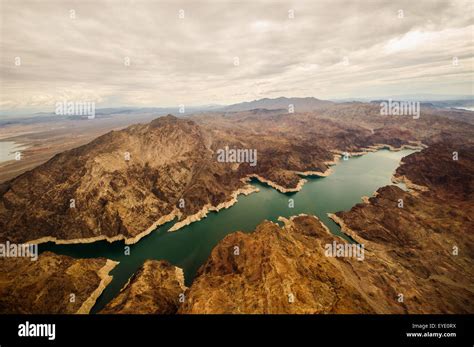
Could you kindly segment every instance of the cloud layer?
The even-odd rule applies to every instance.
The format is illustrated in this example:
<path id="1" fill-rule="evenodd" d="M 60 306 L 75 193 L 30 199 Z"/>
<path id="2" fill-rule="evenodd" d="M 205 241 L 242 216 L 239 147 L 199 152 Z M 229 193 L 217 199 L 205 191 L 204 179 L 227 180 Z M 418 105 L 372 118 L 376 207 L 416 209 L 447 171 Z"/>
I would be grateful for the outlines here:
<path id="1" fill-rule="evenodd" d="M 1 91 L 0 108 L 7 109 L 27 107 L 50 108 L 59 100 L 92 100 L 97 102 L 97 107 L 125 105 L 150 106 L 201 105 L 215 103 L 226 104 L 264 97 L 291 96 L 314 96 L 320 98 L 361 97 L 417 93 L 448 94 L 472 94 L 474 73 L 473 6 L 472 1 L 300 1 L 296 2 L 240 1 L 225 2 L 212 0 L 179 2 L 173 1 L 59 1 L 1 0 L 1 52 L 0 69 Z"/>

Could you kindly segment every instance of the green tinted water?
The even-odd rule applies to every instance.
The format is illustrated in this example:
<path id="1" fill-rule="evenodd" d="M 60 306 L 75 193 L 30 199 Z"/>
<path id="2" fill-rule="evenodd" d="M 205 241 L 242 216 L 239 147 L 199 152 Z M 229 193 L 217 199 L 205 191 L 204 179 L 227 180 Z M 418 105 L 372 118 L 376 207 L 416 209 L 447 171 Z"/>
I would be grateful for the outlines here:
<path id="1" fill-rule="evenodd" d="M 176 222 L 173 221 L 162 226 L 130 247 L 130 255 L 125 255 L 125 245 L 122 241 L 111 243 L 104 241 L 87 244 L 55 245 L 51 243 L 40 245 L 40 252 L 48 250 L 60 254 L 81 258 L 104 257 L 121 262 L 111 273 L 113 280 L 98 299 L 92 311 L 96 312 L 103 308 L 120 290 L 137 269 L 148 259 L 165 259 L 177 266 L 183 268 L 187 286 L 191 283 L 198 269 L 207 259 L 211 251 L 221 239 L 231 232 L 238 231 L 251 232 L 264 219 L 276 222 L 279 216 L 288 217 L 302 213 L 317 215 L 333 233 L 344 236 L 337 225 L 327 217 L 327 213 L 347 210 L 361 201 L 361 196 L 370 196 L 380 187 L 391 184 L 391 178 L 402 157 L 411 154 L 414 150 L 404 150 L 396 152 L 381 150 L 359 157 L 353 157 L 346 161 L 342 161 L 333 167 L 333 172 L 330 176 L 322 178 L 316 177 L 309 178 L 302 190 L 296 193 L 284 194 L 256 181 L 251 182 L 261 190 L 248 196 L 238 196 L 238 202 L 228 209 L 210 213 L 207 218 L 189 225 L 175 232 L 166 232 Z M 294 207 L 290 208 L 290 199 L 294 199 Z"/>

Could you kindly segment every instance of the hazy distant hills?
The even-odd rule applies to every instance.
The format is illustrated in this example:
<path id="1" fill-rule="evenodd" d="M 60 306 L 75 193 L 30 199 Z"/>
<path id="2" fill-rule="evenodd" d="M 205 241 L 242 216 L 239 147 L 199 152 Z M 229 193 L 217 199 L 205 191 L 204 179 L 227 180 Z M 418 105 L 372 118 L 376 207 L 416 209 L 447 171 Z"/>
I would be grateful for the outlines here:
<path id="1" fill-rule="evenodd" d="M 181 115 L 179 106 L 173 107 L 121 107 L 99 108 L 95 109 L 95 119 L 115 119 L 120 117 L 134 119 L 136 122 L 141 121 L 149 121 L 159 116 L 171 114 Z M 58 115 L 53 112 L 37 112 L 30 115 L 23 115 L 19 116 L 13 115 L 0 115 L 0 126 L 18 124 L 32 124 L 48 122 L 54 122 L 68 120 L 80 120 L 89 121 L 86 115 Z M 202 106 L 185 106 L 183 114 L 187 115 L 207 111 L 212 111 L 223 106 L 215 105 L 206 105 Z M 140 119 L 136 119 L 138 116 Z"/>
<path id="2" fill-rule="evenodd" d="M 386 100 L 390 99 L 395 100 L 414 101 L 425 102 L 438 102 L 447 101 L 451 102 L 456 101 L 473 101 L 473 95 L 452 95 L 430 94 L 406 94 L 404 95 L 394 95 L 374 96 L 360 97 L 346 98 L 330 99 L 331 101 L 338 102 L 349 102 L 353 101 L 364 102 L 370 102 L 376 100 Z"/>
<path id="3" fill-rule="evenodd" d="M 185 106 L 183 114 L 180 111 L 180 106 L 172 107 L 118 107 L 102 108 L 98 107 L 95 111 L 95 116 L 97 119 L 121 116 L 138 116 L 153 115 L 148 121 L 155 117 L 168 114 L 183 115 L 195 114 L 202 112 L 237 112 L 255 110 L 276 110 L 281 109 L 288 110 L 290 104 L 294 106 L 294 112 L 306 112 L 316 110 L 336 104 L 331 101 L 321 100 L 313 97 L 295 98 L 280 97 L 272 99 L 268 98 L 228 105 L 215 105 Z M 87 121 L 87 116 L 67 116 L 57 115 L 52 112 L 38 112 L 30 116 L 0 115 L 0 126 L 15 124 L 31 124 L 63 120 L 83 120 Z"/>
<path id="4" fill-rule="evenodd" d="M 266 98 L 229 105 L 220 105 L 214 104 L 195 106 L 185 106 L 184 110 L 180 110 L 180 106 L 170 107 L 135 107 L 131 106 L 102 108 L 98 106 L 95 112 L 96 119 L 115 119 L 120 117 L 125 118 L 135 119 L 135 121 L 149 121 L 159 116 L 170 114 L 174 114 L 177 116 L 211 112 L 238 112 L 255 110 L 264 111 L 284 110 L 288 112 L 290 105 L 293 105 L 294 112 L 307 112 L 327 109 L 343 103 L 378 103 L 389 99 L 401 101 L 419 101 L 423 107 L 429 107 L 446 109 L 451 108 L 470 110 L 474 107 L 474 99 L 470 96 L 461 96 L 455 97 L 444 96 L 426 95 L 420 95 L 417 97 L 413 95 L 411 96 L 400 96 L 388 98 L 359 98 L 331 100 L 323 100 L 312 97 L 288 97 Z M 39 112 L 20 116 L 4 112 L 0 112 L 0 126 L 16 124 L 32 124 L 65 120 L 87 120 L 87 116 L 79 116 L 57 115 L 52 112 Z"/>
<path id="5" fill-rule="evenodd" d="M 268 98 L 265 98 L 248 102 L 239 103 L 228 106 L 221 109 L 230 112 L 235 112 L 246 111 L 256 109 L 265 109 L 269 110 L 284 109 L 288 109 L 289 105 L 293 105 L 295 112 L 302 112 L 309 111 L 333 105 L 334 103 L 330 101 L 322 100 L 313 97 L 295 98 L 280 97 L 272 99 Z"/>

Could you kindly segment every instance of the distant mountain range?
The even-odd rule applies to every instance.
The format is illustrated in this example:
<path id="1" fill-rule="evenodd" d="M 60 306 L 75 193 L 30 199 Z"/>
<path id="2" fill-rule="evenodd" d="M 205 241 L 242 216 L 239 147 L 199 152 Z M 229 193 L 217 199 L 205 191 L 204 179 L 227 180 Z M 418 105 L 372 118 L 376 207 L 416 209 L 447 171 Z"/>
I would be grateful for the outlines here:
<path id="1" fill-rule="evenodd" d="M 452 95 L 435 95 L 425 94 L 423 95 L 402 95 L 383 98 L 354 98 L 327 100 L 323 100 L 312 97 L 290 97 L 266 98 L 229 105 L 221 105 L 213 104 L 197 106 L 186 106 L 184 112 L 180 112 L 179 106 L 173 107 L 136 107 L 132 106 L 120 107 L 98 108 L 95 110 L 96 118 L 108 118 L 118 115 L 150 115 L 157 116 L 169 114 L 174 114 L 178 116 L 182 114 L 186 115 L 204 112 L 238 112 L 254 110 L 288 110 L 291 104 L 295 112 L 307 112 L 329 107 L 339 103 L 349 103 L 353 102 L 364 103 L 375 103 L 389 99 L 403 101 L 420 101 L 424 107 L 447 108 L 457 108 L 467 110 L 474 108 L 474 97 L 467 95 L 454 96 Z M 14 113 L 9 114 L 3 110 L 0 114 L 0 126 L 9 124 L 24 123 L 31 124 L 43 122 L 72 119 L 87 119 L 87 117 L 77 116 L 63 116 L 54 114 L 54 112 L 39 112 L 28 115 L 18 115 Z"/>
<path id="2" fill-rule="evenodd" d="M 386 100 L 390 99 L 394 100 L 417 101 L 423 102 L 446 101 L 458 101 L 462 100 L 464 101 L 468 100 L 473 101 L 474 99 L 472 95 L 450 95 L 428 94 L 409 94 L 407 95 L 390 95 L 371 97 L 348 98 L 330 99 L 331 101 L 338 102 L 349 102 L 353 101 L 366 102 L 370 102 L 376 100 Z"/>
<path id="3" fill-rule="evenodd" d="M 270 110 L 283 109 L 288 109 L 289 105 L 293 105 L 295 112 L 309 111 L 333 105 L 334 102 L 325 100 L 321 100 L 313 97 L 296 98 L 298 97 L 290 98 L 284 97 L 274 98 L 275 99 L 266 98 L 252 101 L 248 102 L 239 103 L 224 107 L 223 110 L 230 112 L 235 112 L 246 111 L 254 109 L 266 109 Z"/>

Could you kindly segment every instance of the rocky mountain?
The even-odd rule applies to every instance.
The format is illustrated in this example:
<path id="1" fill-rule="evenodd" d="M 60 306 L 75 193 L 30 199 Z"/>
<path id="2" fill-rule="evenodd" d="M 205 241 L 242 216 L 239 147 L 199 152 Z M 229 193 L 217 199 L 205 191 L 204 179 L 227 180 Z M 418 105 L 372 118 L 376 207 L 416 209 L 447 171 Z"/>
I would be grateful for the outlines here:
<path id="1" fill-rule="evenodd" d="M 385 145 L 395 149 L 405 146 L 428 147 L 406 158 L 394 177 L 414 190 L 407 192 L 395 187 L 384 187 L 365 203 L 333 216 L 347 234 L 367 248 L 365 260 L 325 257 L 323 245 L 340 240 L 328 232 L 314 216 L 300 216 L 284 221 L 284 227 L 268 222 L 262 223 L 253 234 L 238 233 L 227 236 L 215 249 L 186 294 L 186 302 L 177 310 L 182 313 L 255 312 L 281 313 L 370 312 L 384 313 L 473 312 L 473 241 L 469 231 L 473 225 L 473 126 L 442 115 L 439 109 L 422 109 L 420 119 L 404 116 L 381 116 L 378 105 L 348 102 L 309 112 L 288 113 L 276 110 L 238 112 L 231 114 L 211 113 L 179 118 L 169 116 L 108 133 L 83 146 L 59 154 L 40 166 L 0 185 L 0 241 L 27 242 L 91 242 L 99 239 L 137 241 L 160 224 L 179 216 L 183 225 L 204 217 L 208 211 L 227 207 L 234 203 L 239 193 L 250 193 L 247 181 L 253 176 L 285 193 L 301 189 L 306 174 L 326 175 L 330 166 L 341 152 L 359 154 Z M 3 298 L 4 312 L 87 312 L 94 292 L 103 283 L 97 275 L 105 260 L 88 260 L 74 267 L 73 260 L 45 253 L 35 265 L 14 259 L 2 259 L 4 269 L 3 290 L 17 293 Z M 107 308 L 111 312 L 125 312 L 174 311 L 179 280 L 175 268 L 169 265 L 147 263 Z M 79 304 L 70 307 L 48 301 L 34 309 L 33 298 L 15 291 L 25 283 L 39 289 L 33 281 L 43 286 L 52 285 L 56 297 L 68 296 L 76 280 L 75 272 L 87 278 Z M 256 164 L 217 161 L 217 151 L 227 148 L 256 150 Z M 90 263 L 99 265 L 85 275 L 82 269 Z M 144 307 L 127 303 L 139 301 L 155 303 Z M 56 284 L 54 275 L 69 284 L 62 287 Z M 403 199 L 404 207 L 398 208 L 399 199 Z M 26 273 L 26 280 L 15 281 Z"/>
<path id="2" fill-rule="evenodd" d="M 184 285 L 184 277 L 182 269 L 175 267 L 165 261 L 148 260 L 139 269 L 115 298 L 100 312 L 104 314 L 174 314 L 178 310 L 180 295 L 183 295 L 186 289 Z"/>
<path id="3" fill-rule="evenodd" d="M 439 116 L 440 111 L 429 109 L 423 111 L 420 119 L 404 116 L 381 116 L 377 105 L 355 103 L 336 105 L 316 111 L 290 114 L 282 111 L 270 111 L 262 114 L 251 111 L 224 115 L 213 113 L 180 118 L 172 116 L 161 117 L 147 124 L 134 125 L 122 130 L 110 132 L 83 146 L 58 154 L 47 162 L 15 178 L 0 185 L 0 240 L 46 242 L 90 242 L 101 239 L 114 240 L 125 239 L 127 243 L 134 243 L 160 225 L 178 216 L 182 219 L 182 225 L 203 217 L 209 211 L 231 206 L 238 194 L 252 192 L 246 181 L 253 176 L 283 192 L 299 190 L 304 182 L 300 173 L 326 174 L 337 153 L 346 152 L 360 152 L 385 144 L 397 148 L 407 145 L 431 144 L 469 138 L 474 131 L 474 126 Z M 225 148 L 251 150 L 257 154 L 255 166 L 248 162 L 219 162 L 217 152 Z"/>
<path id="4" fill-rule="evenodd" d="M 274 223 L 266 221 L 259 225 L 253 233 L 249 234 L 238 232 L 229 235 L 216 246 L 206 264 L 202 266 L 187 295 L 187 300 L 180 308 L 179 313 L 211 313 L 215 314 L 236 313 L 254 313 L 261 314 L 284 313 L 299 313 L 303 314 L 344 312 L 349 313 L 374 312 L 367 299 L 362 295 L 353 276 L 348 277 L 345 272 L 353 266 L 353 262 L 324 256 L 324 246 L 336 239 L 315 216 L 298 216 L 286 221 L 283 228 Z"/>
<path id="5" fill-rule="evenodd" d="M 365 255 L 362 261 L 353 257 L 328 257 L 324 250 L 327 244 L 346 242 L 332 235 L 314 216 L 299 216 L 285 221 L 284 228 L 272 222 L 262 222 L 252 234 L 238 232 L 229 235 L 216 246 L 206 264 L 202 266 L 187 295 L 187 302 L 179 309 L 181 313 L 474 313 L 474 238 L 471 231 L 474 226 L 474 208 L 471 189 L 474 179 L 474 161 L 472 146 L 465 147 L 462 152 L 464 156 L 453 166 L 452 158 L 447 155 L 452 150 L 445 144 L 438 144 L 405 158 L 404 163 L 397 171 L 396 177 L 423 189 L 406 192 L 395 186 L 382 187 L 367 202 L 356 205 L 350 211 L 337 213 L 331 217 L 341 225 L 343 231 L 364 247 Z"/>
<path id="6" fill-rule="evenodd" d="M 0 260 L 0 314 L 40 314 L 89 313 L 96 300 L 112 279 L 109 273 L 118 263 L 104 258 L 88 259 L 77 259 L 48 252 L 40 254 L 37 260 L 33 261 L 29 258 L 6 258 Z"/>
<path id="7" fill-rule="evenodd" d="M 146 125 L 135 125 L 120 131 L 114 131 L 100 137 L 88 144 L 55 156 L 46 163 L 0 186 L 0 237 L 11 241 L 52 240 L 73 240 L 85 242 L 103 238 L 111 240 L 124 238 L 132 242 L 154 229 L 154 225 L 170 220 L 181 213 L 178 209 L 179 198 L 187 198 L 182 212 L 196 213 L 206 203 L 216 203 L 243 184 L 238 179 L 232 180 L 225 167 L 216 163 L 199 127 L 192 121 L 169 116 L 159 118 Z"/>
<path id="8" fill-rule="evenodd" d="M 321 108 L 330 106 L 334 104 L 332 101 L 322 100 L 312 97 L 294 97 L 292 98 L 282 97 L 272 99 L 270 98 L 265 98 L 252 101 L 239 103 L 224 107 L 223 110 L 227 112 L 238 112 L 258 109 L 275 110 L 282 109 L 288 111 L 289 105 L 293 105 L 295 112 L 304 112 L 313 111 Z"/>

